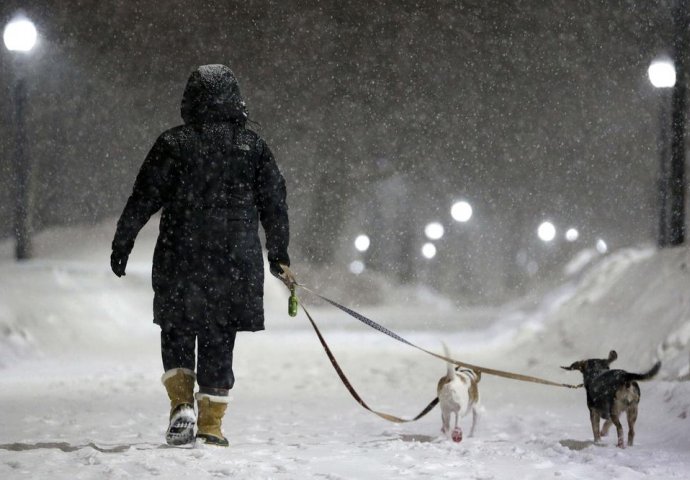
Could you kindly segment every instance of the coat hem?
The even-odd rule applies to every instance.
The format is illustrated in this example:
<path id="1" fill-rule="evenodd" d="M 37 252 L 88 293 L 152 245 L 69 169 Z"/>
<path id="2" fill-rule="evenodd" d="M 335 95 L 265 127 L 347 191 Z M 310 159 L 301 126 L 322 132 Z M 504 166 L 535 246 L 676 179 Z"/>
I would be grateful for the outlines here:
<path id="1" fill-rule="evenodd" d="M 257 332 L 266 330 L 265 325 L 260 325 L 262 326 L 255 327 L 237 328 L 231 330 L 233 330 L 237 332 Z M 166 327 L 168 325 L 166 325 L 160 321 L 155 318 L 154 317 L 153 322 L 153 323 L 157 325 L 162 329 Z"/>

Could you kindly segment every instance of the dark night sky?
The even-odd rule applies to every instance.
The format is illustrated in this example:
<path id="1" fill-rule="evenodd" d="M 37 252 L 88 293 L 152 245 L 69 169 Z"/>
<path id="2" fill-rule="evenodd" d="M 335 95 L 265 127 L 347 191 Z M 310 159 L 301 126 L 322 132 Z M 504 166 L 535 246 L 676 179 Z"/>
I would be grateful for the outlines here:
<path id="1" fill-rule="evenodd" d="M 561 226 L 578 225 L 587 243 L 602 235 L 613 248 L 654 241 L 658 119 L 661 97 L 648 83 L 646 72 L 649 62 L 669 44 L 671 21 L 669 1 L 510 1 L 368 2 L 318 1 L 181 2 L 75 1 L 46 2 L 5 0 L 0 7 L 3 24 L 21 7 L 39 26 L 42 46 L 31 58 L 29 130 L 36 169 L 35 225 L 91 222 L 120 212 L 142 159 L 160 131 L 179 123 L 179 101 L 188 73 L 200 63 L 225 63 L 235 69 L 252 116 L 275 153 L 289 184 L 294 258 L 348 262 L 353 235 L 367 227 L 380 253 L 371 260 L 383 270 L 394 270 L 405 252 L 384 254 L 401 237 L 408 237 L 416 252 L 424 223 L 436 218 L 450 227 L 448 209 L 453 198 L 466 197 L 475 205 L 476 222 L 471 233 L 445 240 L 448 250 L 467 252 L 467 258 L 447 257 L 475 276 L 479 284 L 497 283 L 512 289 L 510 270 L 519 251 L 532 252 L 536 225 L 546 216 Z M 10 234 L 12 195 L 11 58 L 4 48 L 0 56 L 0 84 L 9 90 L 0 99 L 1 122 L 0 236 Z M 498 275 L 481 266 L 499 258 Z M 398 199 L 384 209 L 385 196 Z"/>

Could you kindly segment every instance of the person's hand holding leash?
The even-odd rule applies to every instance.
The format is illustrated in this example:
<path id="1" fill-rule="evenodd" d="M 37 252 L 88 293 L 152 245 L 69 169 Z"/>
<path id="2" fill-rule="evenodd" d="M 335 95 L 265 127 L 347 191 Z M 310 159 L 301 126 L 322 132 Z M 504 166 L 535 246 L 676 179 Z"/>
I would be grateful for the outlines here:
<path id="1" fill-rule="evenodd" d="M 271 274 L 277 278 L 281 278 L 282 273 L 283 275 L 283 270 L 282 266 L 283 264 L 275 260 L 270 260 L 269 258 L 269 269 Z"/>
<path id="2" fill-rule="evenodd" d="M 282 264 L 278 264 L 282 271 L 277 275 L 280 280 L 291 290 L 297 285 L 297 281 L 294 274 L 287 265 Z"/>

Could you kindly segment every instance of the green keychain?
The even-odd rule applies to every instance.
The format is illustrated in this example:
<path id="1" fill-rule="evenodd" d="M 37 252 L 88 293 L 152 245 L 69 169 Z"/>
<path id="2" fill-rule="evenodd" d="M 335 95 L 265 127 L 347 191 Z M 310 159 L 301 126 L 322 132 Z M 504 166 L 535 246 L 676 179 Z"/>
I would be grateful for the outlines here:
<path id="1" fill-rule="evenodd" d="M 290 295 L 288 303 L 288 312 L 291 317 L 295 317 L 297 315 L 298 311 L 298 300 L 295 294 L 295 287 L 294 285 L 290 287 Z"/>

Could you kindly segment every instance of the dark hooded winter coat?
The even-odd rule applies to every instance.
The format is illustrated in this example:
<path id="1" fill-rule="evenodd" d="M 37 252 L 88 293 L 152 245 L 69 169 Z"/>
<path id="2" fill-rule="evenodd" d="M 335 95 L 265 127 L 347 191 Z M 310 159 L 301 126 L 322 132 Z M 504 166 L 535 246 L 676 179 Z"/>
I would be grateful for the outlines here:
<path id="1" fill-rule="evenodd" d="M 274 266 L 279 263 L 289 265 L 288 249 L 289 233 L 285 182 L 267 145 L 256 133 L 245 127 L 247 116 L 236 79 L 230 69 L 222 65 L 205 65 L 191 74 L 183 96 L 181 112 L 184 123 L 161 134 L 147 156 L 136 179 L 132 193 L 119 220 L 112 246 L 114 252 L 127 258 L 139 231 L 154 213 L 162 209 L 158 239 L 153 258 L 154 322 L 165 328 L 199 325 L 203 322 L 214 322 L 222 328 L 255 331 L 264 329 L 263 304 L 263 260 L 258 229 L 259 221 L 264 228 L 269 262 Z"/>

